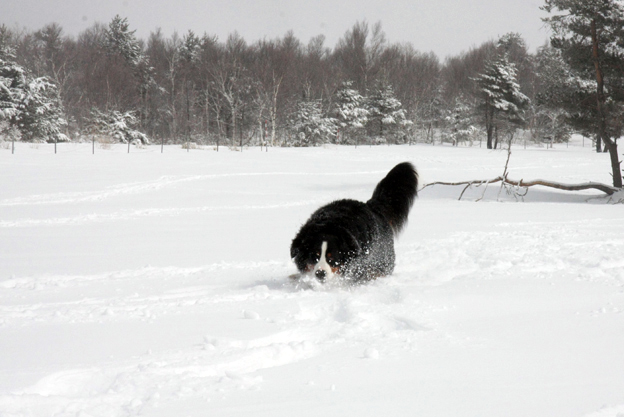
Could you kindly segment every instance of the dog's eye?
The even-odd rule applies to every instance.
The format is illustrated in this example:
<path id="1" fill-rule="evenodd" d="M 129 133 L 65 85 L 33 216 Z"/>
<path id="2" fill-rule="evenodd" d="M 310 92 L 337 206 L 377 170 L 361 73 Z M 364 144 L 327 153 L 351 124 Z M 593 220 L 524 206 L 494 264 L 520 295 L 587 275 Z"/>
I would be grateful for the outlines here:
<path id="1" fill-rule="evenodd" d="M 326 254 L 327 262 L 332 266 L 337 266 L 340 264 L 339 260 L 334 258 L 331 253 L 327 253 L 329 254 Z"/>

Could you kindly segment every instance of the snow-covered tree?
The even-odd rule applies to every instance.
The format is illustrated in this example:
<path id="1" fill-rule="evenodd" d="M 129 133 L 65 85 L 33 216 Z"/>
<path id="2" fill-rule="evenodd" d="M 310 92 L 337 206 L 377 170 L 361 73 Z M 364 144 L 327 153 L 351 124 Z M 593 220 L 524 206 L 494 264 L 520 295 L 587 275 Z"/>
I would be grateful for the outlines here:
<path id="1" fill-rule="evenodd" d="M 62 132 L 62 127 L 68 124 L 64 117 L 62 104 L 58 96 L 57 86 L 46 77 L 33 77 L 31 73 L 19 65 L 14 60 L 14 54 L 12 48 L 0 41 L 0 120 L 7 120 L 9 125 L 18 129 L 22 140 L 31 141 L 39 141 L 58 142 L 70 140 Z"/>
<path id="2" fill-rule="evenodd" d="M 156 87 L 156 83 L 153 75 L 154 69 L 150 64 L 148 57 L 143 53 L 141 44 L 135 35 L 135 31 L 130 31 L 127 19 L 116 15 L 109 24 L 108 28 L 104 32 L 104 48 L 112 55 L 118 54 L 126 63 L 131 69 L 137 84 L 137 88 L 141 103 L 139 110 L 140 117 L 139 123 L 148 117 L 147 99 L 148 93 L 152 87 Z"/>
<path id="3" fill-rule="evenodd" d="M 27 88 L 20 104 L 20 111 L 17 122 L 22 134 L 22 140 L 33 141 L 40 140 L 44 140 L 48 142 L 62 142 L 70 140 L 62 131 L 63 127 L 68 125 L 63 113 L 63 108 L 58 95 L 58 91 L 56 85 L 47 79 L 47 77 L 39 77 L 31 80 L 28 84 Z"/>
<path id="4" fill-rule="evenodd" d="M 531 106 L 533 117 L 531 125 L 531 132 L 533 137 L 538 139 L 549 138 L 556 142 L 567 142 L 571 136 L 573 123 L 580 120 L 579 115 L 586 112 L 589 108 L 585 104 L 588 100 L 578 100 L 579 93 L 591 97 L 593 85 L 586 89 L 580 85 L 588 85 L 579 79 L 563 59 L 560 52 L 551 46 L 547 45 L 538 49 L 534 59 L 536 78 L 536 92 L 535 99 Z M 574 124 L 576 130 L 590 136 L 592 131 L 582 124 Z"/>
<path id="5" fill-rule="evenodd" d="M 478 87 L 478 94 L 481 100 L 480 108 L 484 117 L 484 122 L 487 135 L 487 145 L 488 149 L 496 148 L 498 144 L 498 131 L 507 129 L 512 135 L 514 130 L 525 123 L 524 112 L 530 101 L 528 97 L 520 91 L 520 87 L 517 81 L 516 69 L 514 64 L 510 62 L 505 52 L 487 63 L 484 72 L 475 79 Z"/>
<path id="6" fill-rule="evenodd" d="M 406 129 L 413 124 L 406 116 L 405 111 L 402 107 L 402 103 L 397 99 L 391 85 L 380 85 L 370 96 L 368 102 L 369 110 L 370 114 L 369 119 L 369 123 L 373 136 L 377 136 L 381 142 L 387 141 L 387 136 L 393 135 L 398 136 L 404 136 Z"/>
<path id="7" fill-rule="evenodd" d="M 138 124 L 138 120 L 134 112 L 126 112 L 122 113 L 114 110 L 104 113 L 94 108 L 92 111 L 91 129 L 93 133 L 109 136 L 123 143 L 133 143 L 140 142 L 143 144 L 149 144 L 149 140 L 147 136 L 134 128 Z"/>
<path id="8" fill-rule="evenodd" d="M 141 46 L 135 36 L 135 31 L 130 31 L 127 18 L 122 18 L 117 14 L 109 24 L 108 28 L 105 31 L 104 47 L 112 54 L 119 53 L 127 63 L 133 67 L 137 67 L 144 62 L 146 58 L 142 52 Z"/>
<path id="9" fill-rule="evenodd" d="M 178 53 L 180 58 L 178 62 L 180 73 L 180 78 L 183 95 L 183 105 L 186 115 L 185 120 L 187 141 L 191 138 L 193 129 L 192 111 L 198 101 L 197 87 L 194 81 L 200 59 L 201 47 L 201 40 L 190 30 L 183 38 Z"/>
<path id="10" fill-rule="evenodd" d="M 187 62 L 192 63 L 196 63 L 200 60 L 201 46 L 201 39 L 195 35 L 193 31 L 189 30 L 187 34 L 183 37 L 182 42 L 180 46 L 179 51 L 181 59 Z"/>
<path id="11" fill-rule="evenodd" d="M 446 140 L 456 146 L 461 142 L 468 142 L 472 143 L 477 134 L 478 130 L 474 125 L 474 106 L 461 97 L 458 97 L 452 107 L 448 112 L 445 120 L 447 127 Z"/>
<path id="12" fill-rule="evenodd" d="M 343 83 L 341 88 L 337 92 L 335 101 L 336 105 L 335 112 L 337 125 L 340 130 L 340 134 L 343 143 L 348 143 L 352 136 L 363 130 L 367 123 L 370 112 L 366 107 L 366 100 L 357 90 L 353 88 L 353 84 L 350 80 Z"/>
<path id="13" fill-rule="evenodd" d="M 15 117 L 19 112 L 19 98 L 21 97 L 26 85 L 26 77 L 23 68 L 12 62 L 7 61 L 0 56 L 0 119 L 10 119 Z"/>
<path id="14" fill-rule="evenodd" d="M 21 138 L 21 134 L 17 128 L 9 123 L 7 119 L 0 119 L 0 144 L 3 142 L 19 141 Z"/>
<path id="15" fill-rule="evenodd" d="M 290 144 L 294 146 L 317 146 L 328 141 L 330 138 L 335 136 L 336 132 L 335 119 L 326 117 L 323 114 L 321 100 L 310 100 L 297 103 L 297 108 L 293 116 L 292 124 L 292 128 L 294 132 L 294 139 Z"/>
<path id="16" fill-rule="evenodd" d="M 622 188 L 622 176 L 617 146 L 617 141 L 622 131 L 622 124 L 624 96 L 621 91 L 624 80 L 622 69 L 624 62 L 624 5 L 619 0 L 546 0 L 542 10 L 552 14 L 544 20 L 552 30 L 551 44 L 561 52 L 563 58 L 585 86 L 589 86 L 588 81 L 592 80 L 594 95 L 583 98 L 593 103 L 593 109 L 586 115 L 591 115 L 591 125 L 595 133 L 597 151 L 602 152 L 602 142 L 609 152 L 613 178 L 613 185 L 617 188 Z"/>

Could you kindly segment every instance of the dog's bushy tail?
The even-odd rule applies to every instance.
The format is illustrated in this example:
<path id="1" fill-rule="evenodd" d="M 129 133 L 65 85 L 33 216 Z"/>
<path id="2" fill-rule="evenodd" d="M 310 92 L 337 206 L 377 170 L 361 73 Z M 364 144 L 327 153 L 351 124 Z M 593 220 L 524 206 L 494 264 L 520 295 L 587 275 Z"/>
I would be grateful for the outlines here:
<path id="1" fill-rule="evenodd" d="M 378 184 L 375 189 L 371 198 L 367 203 L 374 210 L 381 213 L 389 222 L 395 235 L 399 234 L 407 222 L 409 212 L 417 194 L 418 180 L 418 174 L 414 166 L 408 162 L 404 162 L 395 166 Z"/>

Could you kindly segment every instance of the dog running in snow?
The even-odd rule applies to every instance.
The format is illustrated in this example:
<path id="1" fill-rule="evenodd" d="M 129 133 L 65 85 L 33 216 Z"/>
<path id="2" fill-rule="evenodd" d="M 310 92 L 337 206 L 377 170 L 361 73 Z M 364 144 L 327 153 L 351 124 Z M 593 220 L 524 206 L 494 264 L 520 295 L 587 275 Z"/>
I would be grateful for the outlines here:
<path id="1" fill-rule="evenodd" d="M 337 200 L 316 210 L 300 229 L 291 244 L 290 254 L 301 276 L 311 275 L 321 282 L 329 281 L 339 277 L 355 282 L 371 280 L 392 274 L 395 263 L 394 239 L 406 225 L 410 209 L 417 195 L 418 174 L 412 163 L 404 162 L 395 166 L 377 185 L 370 200 L 365 203 L 350 199 Z"/>

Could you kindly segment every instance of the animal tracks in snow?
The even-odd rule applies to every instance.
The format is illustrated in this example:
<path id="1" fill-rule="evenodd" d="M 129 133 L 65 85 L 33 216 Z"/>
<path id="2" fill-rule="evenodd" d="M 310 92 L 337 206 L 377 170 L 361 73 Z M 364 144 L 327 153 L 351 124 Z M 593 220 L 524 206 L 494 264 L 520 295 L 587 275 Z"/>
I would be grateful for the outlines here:
<path id="1" fill-rule="evenodd" d="M 264 381 L 262 370 L 311 360 L 326 352 L 354 348 L 358 360 L 380 359 L 390 346 L 413 351 L 423 337 L 435 337 L 435 324 L 428 322 L 427 311 L 416 294 L 406 293 L 389 280 L 365 286 L 308 290 L 301 290 L 286 277 L 292 268 L 290 263 L 266 262 L 265 263 L 213 264 L 195 268 L 152 267 L 90 275 L 25 277 L 6 280 L 0 283 L 0 298 L 26 298 L 24 304 L 4 303 L 0 309 L 0 328 L 22 328 L 41 325 L 72 326 L 94 323 L 138 323 L 157 333 L 169 317 L 183 316 L 194 323 L 196 334 L 193 342 L 183 344 L 174 349 L 151 349 L 142 355 L 99 363 L 88 368 L 66 370 L 45 375 L 35 383 L 17 392 L 0 394 L 0 409 L 7 412 L 43 407 L 52 414 L 72 410 L 76 413 L 117 416 L 138 415 L 180 399 L 210 401 L 224 397 L 235 391 L 261 389 Z M 110 289 L 122 284 L 124 289 L 119 292 Z M 384 349 L 374 347 L 382 342 Z"/>
<path id="2" fill-rule="evenodd" d="M 79 215 L 68 217 L 63 217 L 36 219 L 25 219 L 0 221 L 0 228 L 18 228 L 42 226 L 51 226 L 80 225 L 92 223 L 109 222 L 132 220 L 149 217 L 163 217 L 167 216 L 172 217 L 193 213 L 212 212 L 225 212 L 251 210 L 266 210 L 301 206 L 314 205 L 320 202 L 316 200 L 307 200 L 279 204 L 222 206 L 177 207 L 171 208 L 150 208 L 138 210 L 127 210 L 104 214 L 91 214 Z"/>
<path id="3" fill-rule="evenodd" d="M 183 177 L 163 176 L 156 180 L 150 181 L 126 183 L 113 186 L 97 191 L 92 191 L 35 195 L 10 199 L 0 200 L 0 206 L 50 205 L 73 204 L 77 203 L 101 201 L 117 196 L 142 193 L 157 190 L 169 186 L 181 183 L 200 180 L 211 176 L 201 175 Z"/>
<path id="4" fill-rule="evenodd" d="M 583 415 L 589 417 L 616 417 L 623 412 L 622 351 L 624 344 L 624 238 L 621 206 L 584 203 L 586 197 L 567 197 L 557 192 L 530 190 L 525 203 L 461 200 L 441 188 L 428 188 L 415 204 L 408 227 L 395 244 L 397 264 L 393 276 L 355 287 L 306 285 L 288 280 L 295 269 L 288 257 L 288 245 L 299 225 L 320 204 L 340 197 L 366 200 L 387 168 L 405 160 L 413 161 L 422 173 L 422 183 L 499 175 L 506 155 L 473 147 L 421 146 L 340 147 L 297 149 L 273 148 L 268 152 L 188 152 L 171 145 L 165 155 L 102 152 L 95 157 L 84 143 L 84 156 L 23 146 L 16 156 L 5 152 L 0 214 L 0 415 L 4 417 L 293 415 L 293 408 L 306 415 L 439 415 L 522 416 Z M 515 149 L 509 169 L 519 178 L 562 178 L 567 182 L 610 181 L 603 159 L 577 140 L 568 147 Z"/>
<path id="5" fill-rule="evenodd" d="M 206 180 L 216 180 L 235 177 L 281 177 L 286 176 L 293 177 L 314 175 L 319 176 L 332 176 L 336 174 L 328 173 L 285 172 L 252 172 L 248 173 L 209 174 L 182 176 L 162 176 L 156 180 L 139 182 L 123 183 L 96 191 L 43 194 L 0 200 L 0 207 L 42 205 L 59 205 L 101 201 L 118 196 L 137 194 L 159 190 L 163 188 L 190 182 L 194 182 Z M 380 171 L 368 171 L 364 172 L 350 172 L 342 175 L 346 176 L 376 174 Z"/>

